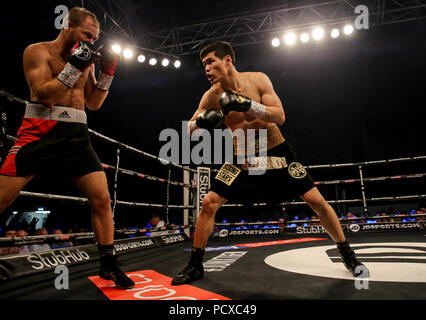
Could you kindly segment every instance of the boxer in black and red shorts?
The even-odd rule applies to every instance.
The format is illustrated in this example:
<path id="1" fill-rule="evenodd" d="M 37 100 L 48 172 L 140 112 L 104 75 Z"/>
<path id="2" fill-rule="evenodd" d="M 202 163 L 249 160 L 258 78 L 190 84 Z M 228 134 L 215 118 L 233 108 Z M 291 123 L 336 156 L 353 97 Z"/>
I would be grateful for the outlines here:
<path id="1" fill-rule="evenodd" d="M 0 175 L 15 176 L 25 176 L 57 171 L 68 176 L 82 176 L 89 173 L 104 170 L 90 143 L 85 112 L 80 110 L 58 106 L 47 108 L 40 104 L 31 103 L 26 106 L 26 111 L 20 128 L 17 134 L 18 138 L 10 149 L 5 161 L 0 170 Z"/>
<path id="2" fill-rule="evenodd" d="M 46 172 L 60 172 L 60 176 L 67 175 L 71 180 L 87 198 L 92 208 L 92 222 L 99 250 L 100 269 L 99 274 L 102 278 L 114 281 L 118 288 L 131 288 L 136 284 L 120 269 L 114 249 L 114 224 L 106 175 L 96 154 L 90 144 L 86 122 L 85 106 L 93 110 L 99 109 L 106 97 L 118 64 L 119 56 L 105 47 L 94 49 L 93 44 L 98 38 L 100 26 L 95 14 L 83 8 L 75 7 L 70 10 L 65 18 L 63 27 L 57 38 L 52 41 L 32 44 L 25 49 L 23 57 L 23 67 L 31 95 L 31 103 L 27 104 L 23 121 L 18 133 L 18 139 L 10 150 L 7 157 L 0 170 L 0 214 L 16 199 L 23 187 L 36 175 Z M 100 70 L 97 80 L 94 74 L 94 64 L 97 60 L 100 64 Z"/>
<path id="3" fill-rule="evenodd" d="M 235 67 L 235 52 L 229 43 L 218 41 L 205 46 L 200 53 L 200 58 L 204 66 L 206 75 L 211 84 L 211 88 L 205 92 L 196 111 L 188 124 L 189 134 L 194 135 L 200 132 L 199 128 L 210 130 L 228 128 L 237 142 L 233 144 L 236 157 L 232 163 L 225 163 L 215 177 L 208 193 L 203 199 L 202 207 L 197 219 L 191 256 L 187 265 L 172 281 L 173 285 L 185 284 L 203 277 L 204 271 L 202 262 L 206 245 L 213 228 L 217 210 L 229 200 L 255 200 L 260 195 L 265 195 L 267 199 L 275 200 L 293 196 L 298 196 L 307 203 L 318 216 L 322 225 L 336 244 L 345 266 L 355 277 L 367 273 L 367 268 L 358 261 L 346 238 L 335 211 L 325 200 L 315 185 L 304 167 L 298 162 L 289 144 L 282 135 L 278 127 L 285 122 L 284 110 L 280 99 L 275 92 L 269 78 L 262 72 L 238 72 Z M 258 137 L 251 135 L 249 130 L 254 130 Z M 239 163 L 238 158 L 244 160 Z M 262 131 L 267 133 L 262 135 Z"/>

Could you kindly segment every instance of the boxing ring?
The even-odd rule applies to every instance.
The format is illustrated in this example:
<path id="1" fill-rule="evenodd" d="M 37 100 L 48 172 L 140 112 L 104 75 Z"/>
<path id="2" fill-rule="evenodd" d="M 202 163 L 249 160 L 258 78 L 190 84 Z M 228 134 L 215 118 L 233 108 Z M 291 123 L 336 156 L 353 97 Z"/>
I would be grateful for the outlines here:
<path id="1" fill-rule="evenodd" d="M 426 173 L 409 172 L 380 175 L 372 174 L 377 166 L 398 165 L 426 161 L 426 156 L 363 162 L 305 166 L 315 178 L 315 170 L 329 171 L 334 169 L 345 170 L 345 179 L 319 180 L 314 183 L 320 188 L 334 187 L 335 199 L 325 198 L 341 212 L 346 212 L 346 205 L 359 204 L 363 216 L 355 218 L 340 218 L 342 226 L 360 260 L 370 268 L 370 279 L 355 279 L 345 269 L 332 242 L 317 220 L 283 220 L 216 223 L 217 229 L 209 241 L 204 260 L 205 277 L 195 283 L 181 286 L 170 286 L 171 279 L 186 265 L 192 243 L 191 238 L 200 202 L 206 191 L 200 192 L 200 176 L 216 172 L 207 168 L 193 168 L 170 162 L 89 129 L 92 137 L 109 145 L 114 151 L 116 160 L 114 164 L 102 163 L 103 167 L 114 178 L 108 182 L 112 188 L 111 201 L 114 217 L 119 216 L 121 207 L 159 209 L 165 216 L 166 227 L 151 229 L 115 230 L 115 251 L 119 254 L 122 268 L 136 283 L 135 288 L 127 290 L 115 289 L 112 282 L 98 278 L 97 251 L 93 232 L 55 235 L 0 238 L 1 247 L 57 242 L 74 241 L 80 245 L 74 247 L 0 257 L 0 299 L 119 300 L 265 300 L 304 299 L 426 299 L 426 229 L 425 213 L 400 214 L 386 217 L 368 215 L 369 206 L 375 204 L 422 200 L 426 198 L 426 190 L 417 189 L 417 193 L 387 196 L 369 196 L 368 184 L 396 181 L 416 182 L 423 187 Z M 139 183 L 147 180 L 166 187 L 165 203 L 152 203 L 119 199 L 118 193 L 121 176 L 130 177 Z M 127 152 L 167 167 L 167 177 L 160 177 L 121 167 L 122 157 Z M 88 205 L 86 198 L 64 195 L 22 191 L 19 197 L 44 199 L 48 201 L 64 201 L 73 204 Z M 56 283 L 60 266 L 65 266 L 69 272 L 68 288 L 57 289 Z M 171 204 L 170 196 L 177 188 L 181 188 L 182 204 Z M 296 208 L 307 204 L 296 200 L 279 203 L 280 208 Z M 225 212 L 245 208 L 246 204 L 226 203 L 221 210 Z M 182 224 L 170 225 L 170 214 L 182 213 Z M 346 198 L 354 185 L 358 190 L 359 197 Z M 269 203 L 251 203 L 252 208 L 267 208 Z M 182 180 L 172 179 L 172 170 L 180 171 Z M 15 140 L 14 136 L 6 135 L 9 141 Z"/>

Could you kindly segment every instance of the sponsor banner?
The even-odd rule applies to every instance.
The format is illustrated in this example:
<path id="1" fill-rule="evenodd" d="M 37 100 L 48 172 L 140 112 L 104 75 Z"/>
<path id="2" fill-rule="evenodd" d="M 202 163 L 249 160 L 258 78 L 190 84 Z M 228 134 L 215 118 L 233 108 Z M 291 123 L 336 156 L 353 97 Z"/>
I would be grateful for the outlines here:
<path id="1" fill-rule="evenodd" d="M 111 300 L 137 300 L 141 301 L 164 300 L 232 300 L 228 298 L 190 285 L 171 286 L 172 278 L 168 277 L 153 270 L 142 270 L 133 272 L 126 273 L 136 284 L 134 288 L 130 289 L 117 289 L 112 281 L 104 280 L 97 276 L 89 277 L 90 280 Z"/>
<path id="2" fill-rule="evenodd" d="M 210 186 L 210 168 L 202 167 L 197 167 L 197 217 L 201 210 L 202 204 L 202 202 L 204 198 L 207 194 L 209 190 Z"/>
<path id="3" fill-rule="evenodd" d="M 322 233 L 326 234 L 327 233 L 323 226 L 319 225 L 320 226 L 310 226 L 306 227 L 302 226 L 295 227 L 297 235 L 298 234 L 318 234 Z"/>
<path id="4" fill-rule="evenodd" d="M 188 239 L 188 237 L 184 234 L 174 234 L 170 235 L 164 235 L 154 238 L 158 245 L 159 246 L 167 245 L 184 241 Z"/>
<path id="5" fill-rule="evenodd" d="M 361 223 L 359 224 L 353 224 L 347 225 L 347 229 L 351 232 L 370 231 L 380 231 L 403 230 L 423 230 L 425 226 L 418 222 L 396 222 L 394 223 L 383 223 L 365 224 Z"/>
<path id="6" fill-rule="evenodd" d="M 145 237 L 135 237 L 137 238 L 125 239 L 115 240 L 114 247 L 116 254 L 120 254 L 142 249 L 156 247 L 157 245 L 155 238 Z"/>
<path id="7" fill-rule="evenodd" d="M 96 246 L 92 245 L 87 245 L 75 247 L 58 249 L 33 253 L 25 255 L 19 255 L 0 257 L 0 268 L 2 271 L 4 279 L 9 278 L 13 278 L 39 272 L 51 270 L 60 265 L 72 265 L 87 262 L 98 258 L 98 251 Z"/>
<path id="8" fill-rule="evenodd" d="M 251 235 L 249 236 L 255 235 L 259 236 L 270 235 L 282 235 L 282 229 L 280 228 L 274 228 L 272 229 L 261 229 L 241 230 L 235 230 L 221 229 L 219 232 L 219 237 L 238 236 L 244 236 Z"/>
<path id="9" fill-rule="evenodd" d="M 96 245 L 86 245 L 68 248 L 64 248 L 22 255 L 17 255 L 0 257 L 0 280 L 10 279 L 34 273 L 51 270 L 60 265 L 71 265 L 83 263 L 93 260 L 98 259 L 98 249 Z M 140 237 L 128 239 L 121 239 L 115 240 L 114 249 L 117 255 L 154 247 L 159 247 L 179 242 L 185 241 L 187 238 L 185 234 L 172 234 L 155 237 Z"/>
<path id="10" fill-rule="evenodd" d="M 238 244 L 235 246 L 240 247 L 258 247 L 275 245 L 288 244 L 305 242 L 316 241 L 324 240 L 328 240 L 328 238 L 300 238 L 296 239 L 282 240 L 274 241 L 262 242 L 254 243 Z"/>
<path id="11" fill-rule="evenodd" d="M 152 231 L 149 236 L 151 237 L 155 237 L 164 235 L 175 234 L 180 234 L 180 230 L 165 230 L 163 231 Z"/>

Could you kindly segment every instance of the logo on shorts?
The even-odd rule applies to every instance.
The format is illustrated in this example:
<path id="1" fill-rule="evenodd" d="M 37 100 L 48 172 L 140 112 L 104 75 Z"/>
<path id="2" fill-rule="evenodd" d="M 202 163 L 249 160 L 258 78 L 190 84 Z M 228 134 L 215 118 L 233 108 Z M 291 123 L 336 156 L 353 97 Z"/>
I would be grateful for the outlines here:
<path id="1" fill-rule="evenodd" d="M 300 179 L 305 177 L 307 173 L 306 169 L 299 163 L 297 162 L 293 162 L 289 165 L 288 170 L 290 176 L 296 179 Z"/>
<path id="2" fill-rule="evenodd" d="M 229 186 L 231 185 L 240 173 L 241 169 L 229 163 L 225 163 L 221 168 L 215 178 L 216 179 L 224 183 Z"/>
<path id="3" fill-rule="evenodd" d="M 64 111 L 58 115 L 58 118 L 65 118 L 69 119 L 71 118 L 69 114 L 68 115 L 67 111 Z"/>

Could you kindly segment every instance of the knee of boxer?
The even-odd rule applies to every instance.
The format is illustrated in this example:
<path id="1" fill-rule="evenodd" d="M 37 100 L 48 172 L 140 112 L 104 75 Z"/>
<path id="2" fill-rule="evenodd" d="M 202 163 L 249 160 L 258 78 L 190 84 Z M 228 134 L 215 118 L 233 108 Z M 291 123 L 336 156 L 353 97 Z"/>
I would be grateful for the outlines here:
<path id="1" fill-rule="evenodd" d="M 111 201 L 109 192 L 102 192 L 88 199 L 93 209 L 98 212 L 107 210 L 111 208 Z"/>
<path id="2" fill-rule="evenodd" d="M 202 208 L 200 214 L 210 215 L 214 215 L 219 208 L 220 204 L 210 195 L 208 193 L 204 198 L 202 202 Z"/>
<path id="3" fill-rule="evenodd" d="M 316 198 L 309 199 L 308 203 L 309 205 L 317 214 L 319 217 L 326 209 L 328 204 L 327 203 L 323 197 L 314 197 Z"/>

